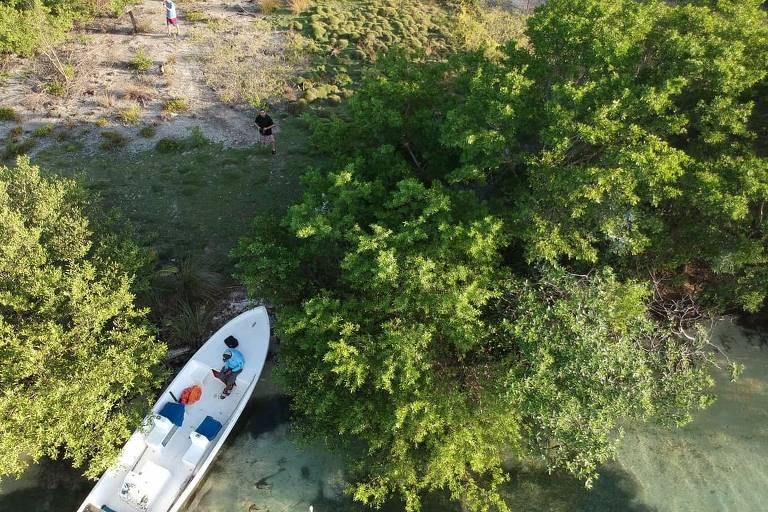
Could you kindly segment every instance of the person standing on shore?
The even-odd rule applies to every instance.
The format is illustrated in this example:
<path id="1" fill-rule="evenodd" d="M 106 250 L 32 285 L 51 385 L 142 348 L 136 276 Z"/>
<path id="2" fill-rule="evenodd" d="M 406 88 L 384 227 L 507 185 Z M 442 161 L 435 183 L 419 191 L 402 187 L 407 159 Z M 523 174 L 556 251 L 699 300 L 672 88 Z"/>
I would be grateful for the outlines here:
<path id="1" fill-rule="evenodd" d="M 260 143 L 263 145 L 272 145 L 272 154 L 276 155 L 276 141 L 273 133 L 274 123 L 271 117 L 267 114 L 265 109 L 261 109 L 255 121 L 260 133 Z"/>
<path id="2" fill-rule="evenodd" d="M 178 36 L 179 34 L 179 28 L 176 10 L 176 6 L 173 0 L 162 0 L 163 6 L 165 9 L 167 30 L 170 37 L 171 33 L 171 26 L 175 26 L 175 35 Z"/>

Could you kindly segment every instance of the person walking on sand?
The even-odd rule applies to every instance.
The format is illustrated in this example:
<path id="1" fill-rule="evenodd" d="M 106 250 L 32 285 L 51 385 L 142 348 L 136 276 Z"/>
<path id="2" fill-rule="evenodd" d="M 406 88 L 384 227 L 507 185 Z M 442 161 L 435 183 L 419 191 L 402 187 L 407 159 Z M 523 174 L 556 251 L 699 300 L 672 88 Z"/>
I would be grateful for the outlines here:
<path id="1" fill-rule="evenodd" d="M 171 36 L 171 26 L 175 26 L 175 35 L 178 36 L 179 34 L 179 28 L 176 10 L 176 6 L 173 0 L 162 0 L 163 7 L 165 8 L 166 19 L 166 23 L 168 34 L 168 36 Z"/>
<path id="2" fill-rule="evenodd" d="M 275 138 L 273 133 L 274 123 L 270 116 L 268 116 L 265 109 L 261 109 L 255 121 L 260 133 L 260 143 L 263 145 L 272 145 L 272 154 L 276 155 L 276 145 Z"/>

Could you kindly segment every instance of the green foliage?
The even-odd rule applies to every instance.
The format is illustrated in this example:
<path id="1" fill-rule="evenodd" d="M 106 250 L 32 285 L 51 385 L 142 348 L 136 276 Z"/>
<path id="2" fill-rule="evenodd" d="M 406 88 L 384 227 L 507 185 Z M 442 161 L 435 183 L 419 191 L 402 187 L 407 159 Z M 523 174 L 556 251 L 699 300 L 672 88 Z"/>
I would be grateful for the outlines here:
<path id="1" fill-rule="evenodd" d="M 189 110 L 189 104 L 186 98 L 180 97 L 178 98 L 173 98 L 167 101 L 163 105 L 162 110 L 163 114 L 168 115 L 174 114 L 180 112 L 185 112 Z"/>
<path id="2" fill-rule="evenodd" d="M 130 281 L 135 269 L 122 267 L 119 261 L 104 258 L 110 252 L 101 250 L 104 240 L 94 239 L 83 213 L 83 193 L 71 180 L 46 178 L 26 159 L 20 158 L 14 167 L 0 167 L 0 223 L 2 227 L 0 287 L 0 352 L 1 356 L 0 433 L 0 475 L 19 475 L 30 464 L 44 456 L 69 459 L 79 466 L 89 463 L 86 475 L 97 476 L 112 462 L 117 451 L 148 409 L 147 397 L 152 396 L 163 377 L 159 366 L 165 347 L 156 342 L 142 312 L 134 307 Z"/>
<path id="3" fill-rule="evenodd" d="M 122 110 L 120 114 L 121 119 L 125 125 L 134 125 L 138 123 L 140 119 L 141 113 L 141 107 L 138 105 L 133 105 L 129 107 Z"/>
<path id="4" fill-rule="evenodd" d="M 171 339 L 177 340 L 181 343 L 198 348 L 203 341 L 204 342 L 211 333 L 211 323 L 213 319 L 213 309 L 209 306 L 202 304 L 191 305 L 189 302 L 182 302 L 177 305 L 177 313 L 169 318 L 167 328 L 170 332 Z"/>
<path id="5" fill-rule="evenodd" d="M 210 326 L 215 310 L 215 301 L 221 298 L 223 291 L 223 281 L 220 275 L 207 269 L 200 261 L 186 259 L 175 265 L 167 265 L 155 271 L 150 281 L 151 285 L 142 297 L 151 307 L 153 319 L 162 326 L 162 335 L 174 345 L 197 347 L 210 333 Z"/>
<path id="6" fill-rule="evenodd" d="M 420 495 L 442 488 L 472 511 L 506 510 L 496 489 L 507 478 L 501 466 L 505 455 L 544 457 L 550 469 L 563 468 L 590 484 L 600 464 L 611 458 L 623 422 L 654 420 L 673 425 L 688 422 L 693 411 L 710 404 L 706 334 L 695 329 L 703 301 L 717 310 L 738 305 L 759 308 L 768 289 L 764 205 L 768 191 L 768 169 L 758 140 L 766 132 L 764 112 L 768 23 L 758 1 L 685 2 L 586 0 L 549 0 L 528 21 L 529 46 L 460 53 L 445 61 L 416 60 L 406 52 L 390 50 L 366 76 L 339 119 L 310 118 L 316 146 L 332 160 L 331 165 L 310 169 L 303 178 L 304 196 L 282 219 L 259 217 L 233 253 L 240 277 L 252 293 L 282 306 L 276 328 L 282 340 L 279 375 L 309 436 L 318 436 L 349 452 L 357 478 L 350 490 L 357 500 L 378 505 L 394 494 L 405 501 L 407 510 L 418 510 Z M 349 14 L 318 5 L 303 25 L 322 24 L 328 44 L 337 44 Z M 322 64 L 302 84 L 309 102 L 328 69 Z"/>
<path id="7" fill-rule="evenodd" d="M 66 82 L 58 78 L 54 78 L 45 83 L 43 87 L 44 91 L 49 94 L 53 96 L 62 97 L 66 96 L 67 92 L 67 86 Z"/>
<path id="8" fill-rule="evenodd" d="M 6 146 L 3 155 L 3 159 L 11 159 L 27 153 L 36 145 L 36 141 L 32 138 L 25 139 L 27 140 L 17 142 L 12 139 L 6 141 Z"/>
<path id="9" fill-rule="evenodd" d="M 156 143 L 155 148 L 157 151 L 166 153 L 170 152 L 179 151 L 183 148 L 183 141 L 179 139 L 167 137 L 162 138 Z"/>
<path id="10" fill-rule="evenodd" d="M 698 275 L 688 272 L 693 285 L 733 281 L 766 263 L 764 226 L 760 207 L 768 192 L 768 167 L 757 151 L 756 132 L 750 127 L 760 84 L 766 81 L 768 42 L 765 14 L 758 2 L 721 2 L 714 6 L 701 1 L 682 4 L 584 1 L 580 2 L 553 2 L 532 17 L 528 34 L 535 49 L 530 66 L 538 83 L 550 82 L 531 99 L 540 108 L 530 124 L 544 149 L 527 157 L 530 190 L 523 211 L 529 258 L 553 260 L 563 256 L 590 262 L 618 261 L 633 267 L 637 256 L 656 272 L 673 273 L 683 265 L 707 269 Z M 757 279 L 738 294 L 755 305 L 754 292 L 765 298 L 765 280 Z M 563 21 L 589 18 L 590 24 Z M 613 27 L 601 32 L 594 27 Z"/>
<path id="11" fill-rule="evenodd" d="M 7 121 L 20 122 L 22 117 L 12 108 L 8 107 L 0 107 L 0 121 Z"/>
<path id="12" fill-rule="evenodd" d="M 192 23 L 207 22 L 208 18 L 203 11 L 195 10 L 189 10 L 185 12 L 185 19 Z"/>
<path id="13" fill-rule="evenodd" d="M 194 149 L 198 149 L 210 144 L 209 140 L 205 138 L 199 127 L 196 127 L 191 130 L 190 136 L 186 138 L 176 138 L 166 137 L 162 138 L 156 143 L 155 148 L 157 151 L 164 152 L 171 152 Z"/>
<path id="14" fill-rule="evenodd" d="M 239 25 L 230 24 L 220 30 L 206 32 L 201 44 L 205 49 L 201 56 L 206 83 L 216 91 L 219 98 L 226 103 L 246 103 L 256 107 L 264 103 L 283 97 L 297 73 L 297 65 L 303 65 L 306 39 L 297 34 L 286 34 L 284 42 L 285 52 L 275 52 L 275 38 L 271 33 L 274 26 L 262 19 L 257 19 L 249 26 L 249 30 L 243 30 Z"/>
<path id="15" fill-rule="evenodd" d="M 706 348 L 706 332 L 691 345 L 668 327 L 652 321 L 646 313 L 646 302 L 650 292 L 645 285 L 634 281 L 618 282 L 610 268 L 589 277 L 572 276 L 560 269 L 546 271 L 538 283 L 516 279 L 507 280 L 495 314 L 500 328 L 488 340 L 501 356 L 493 361 L 505 370 L 498 383 L 520 418 L 520 428 L 534 454 L 546 460 L 550 468 L 563 468 L 584 480 L 590 488 L 598 467 L 614 457 L 614 438 L 626 422 L 650 418 L 680 426 L 692 420 L 690 412 L 708 406 L 713 398 L 705 393 L 714 384 L 705 367 L 714 357 Z"/>
<path id="16" fill-rule="evenodd" d="M 33 131 L 33 136 L 40 138 L 48 136 L 53 130 L 53 124 L 45 124 L 47 125 L 40 126 Z"/>
<path id="17" fill-rule="evenodd" d="M 144 138 L 148 138 L 146 139 L 153 138 L 156 134 L 157 130 L 155 126 L 149 125 L 145 126 L 143 126 L 139 131 L 139 135 Z"/>
<path id="18" fill-rule="evenodd" d="M 151 69 L 154 64 L 154 60 L 148 56 L 144 47 L 139 47 L 129 63 L 131 68 L 140 73 L 143 73 Z"/>
<path id="19" fill-rule="evenodd" d="M 450 12 L 441 7 L 417 0 L 398 1 L 390 0 L 366 0 L 356 2 L 319 3 L 310 9 L 302 8 L 303 13 L 290 25 L 293 29 L 302 31 L 313 43 L 307 47 L 316 64 L 315 68 L 305 75 L 304 79 L 318 83 L 317 90 L 304 88 L 306 92 L 304 97 L 308 103 L 334 95 L 338 95 L 338 91 L 324 91 L 325 84 L 346 85 L 359 76 L 362 66 L 376 60 L 378 55 L 398 46 L 414 56 L 433 58 L 443 58 L 453 46 L 453 23 L 450 18 Z M 338 66 L 353 63 L 352 70 L 342 71 Z M 330 98 L 332 104 L 337 103 L 341 98 Z"/>
<path id="20" fill-rule="evenodd" d="M 114 150 L 122 148 L 127 144 L 127 140 L 123 134 L 117 131 L 106 130 L 101 132 L 103 140 L 99 147 L 105 150 Z"/>
<path id="21" fill-rule="evenodd" d="M 30 0 L 25 2 L 13 1 L 0 3 L 0 54 L 9 53 L 29 56 L 33 54 L 41 47 L 52 47 L 64 41 L 74 22 L 87 19 L 95 15 L 109 14 L 116 16 L 122 13 L 125 6 L 133 2 L 133 0 L 109 0 L 105 2 L 95 2 L 91 0 Z"/>

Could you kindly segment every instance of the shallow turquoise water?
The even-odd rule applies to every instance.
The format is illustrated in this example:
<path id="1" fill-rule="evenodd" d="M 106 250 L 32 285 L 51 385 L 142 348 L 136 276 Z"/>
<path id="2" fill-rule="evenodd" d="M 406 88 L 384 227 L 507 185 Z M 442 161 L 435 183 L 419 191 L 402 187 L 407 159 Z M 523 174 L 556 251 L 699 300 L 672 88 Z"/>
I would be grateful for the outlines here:
<path id="1" fill-rule="evenodd" d="M 740 328 L 725 322 L 718 326 L 713 339 L 726 350 L 730 358 L 745 364 L 745 372 L 736 384 L 729 383 L 725 371 L 716 372 L 718 401 L 709 409 L 699 414 L 693 423 L 681 429 L 673 430 L 646 425 L 630 428 L 621 444 L 617 461 L 605 467 L 593 490 L 587 491 L 576 481 L 563 475 L 552 475 L 532 466 L 513 468 L 511 484 L 506 489 L 513 510 L 563 512 L 567 511 L 590 512 L 756 512 L 768 509 L 768 389 L 768 334 Z M 341 493 L 344 483 L 342 461 L 320 446 L 300 447 L 293 442 L 289 429 L 286 401 L 273 385 L 267 372 L 259 385 L 253 400 L 205 479 L 187 507 L 185 512 L 306 512 L 312 504 L 315 512 L 363 510 L 344 499 Z M 4 482 L 0 497 L 0 510 L 70 511 L 76 509 L 91 485 L 63 464 L 48 463 L 34 467 L 20 482 Z M 450 512 L 455 508 L 436 502 L 425 507 L 425 512 Z M 391 504 L 389 511 L 400 510 L 398 504 Z"/>

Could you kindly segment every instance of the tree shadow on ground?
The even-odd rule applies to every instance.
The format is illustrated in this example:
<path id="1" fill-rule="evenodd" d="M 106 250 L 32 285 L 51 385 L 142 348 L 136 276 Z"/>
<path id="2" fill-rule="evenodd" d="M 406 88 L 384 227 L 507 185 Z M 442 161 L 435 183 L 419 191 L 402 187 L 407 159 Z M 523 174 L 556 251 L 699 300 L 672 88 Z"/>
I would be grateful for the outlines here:
<path id="1" fill-rule="evenodd" d="M 643 504 L 638 497 L 641 485 L 632 475 L 622 469 L 618 464 L 612 463 L 604 467 L 600 472 L 600 476 L 591 490 L 586 489 L 582 482 L 562 472 L 556 472 L 551 475 L 543 468 L 520 464 L 510 469 L 511 482 L 504 487 L 504 494 L 507 502 L 512 510 L 559 512 L 658 512 L 655 508 Z"/>

